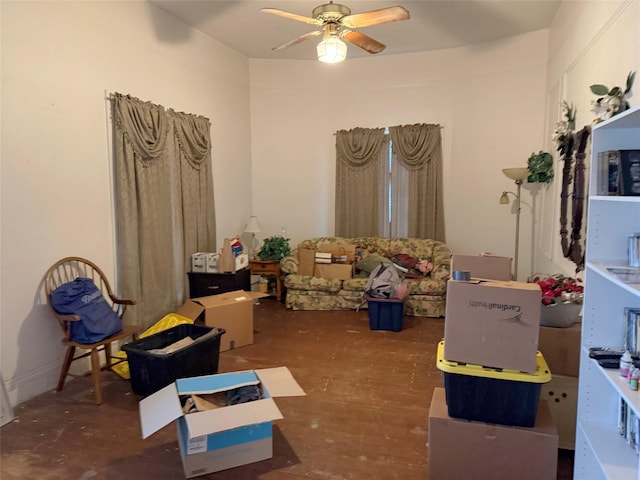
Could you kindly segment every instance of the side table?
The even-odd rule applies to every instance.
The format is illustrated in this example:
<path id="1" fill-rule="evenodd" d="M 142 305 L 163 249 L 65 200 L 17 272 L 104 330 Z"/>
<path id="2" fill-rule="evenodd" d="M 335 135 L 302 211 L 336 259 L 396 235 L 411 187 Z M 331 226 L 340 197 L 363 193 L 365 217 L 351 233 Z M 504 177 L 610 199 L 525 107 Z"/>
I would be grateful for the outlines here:
<path id="1" fill-rule="evenodd" d="M 276 290 L 275 295 L 278 301 L 280 301 L 282 296 L 282 288 L 281 279 L 280 260 L 250 260 L 250 266 L 251 274 L 255 275 L 274 276 L 275 280 Z"/>

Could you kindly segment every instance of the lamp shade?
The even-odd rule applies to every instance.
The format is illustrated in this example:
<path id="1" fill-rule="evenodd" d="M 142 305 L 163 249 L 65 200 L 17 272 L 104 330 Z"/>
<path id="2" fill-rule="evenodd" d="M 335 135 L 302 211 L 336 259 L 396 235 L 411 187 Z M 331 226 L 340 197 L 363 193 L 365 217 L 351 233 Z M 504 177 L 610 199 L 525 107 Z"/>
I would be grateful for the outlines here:
<path id="1" fill-rule="evenodd" d="M 320 61 L 327 63 L 337 63 L 345 60 L 347 53 L 347 45 L 335 35 L 329 35 L 320 42 L 317 46 L 317 54 Z"/>
<path id="2" fill-rule="evenodd" d="M 261 228 L 257 220 L 257 216 L 251 216 L 246 226 L 244 231 L 247 233 L 257 233 L 261 232 Z"/>
<path id="3" fill-rule="evenodd" d="M 515 181 L 524 181 L 529 175 L 529 171 L 527 167 L 518 167 L 514 168 L 506 168 L 502 170 L 505 175 L 509 178 Z"/>

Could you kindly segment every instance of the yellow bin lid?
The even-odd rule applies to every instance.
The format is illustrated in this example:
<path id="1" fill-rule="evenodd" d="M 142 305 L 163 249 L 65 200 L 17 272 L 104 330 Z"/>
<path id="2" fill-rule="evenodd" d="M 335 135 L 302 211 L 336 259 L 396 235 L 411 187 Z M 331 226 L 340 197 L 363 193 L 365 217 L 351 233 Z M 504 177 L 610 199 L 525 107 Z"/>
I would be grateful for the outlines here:
<path id="1" fill-rule="evenodd" d="M 502 369 L 473 364 L 444 360 L 444 340 L 438 343 L 437 352 L 437 368 L 445 373 L 460 374 L 470 376 L 489 378 L 503 380 L 536 383 L 546 383 L 551 381 L 552 376 L 549 368 L 541 352 L 537 351 L 536 362 L 536 373 L 527 373 L 515 370 Z"/>

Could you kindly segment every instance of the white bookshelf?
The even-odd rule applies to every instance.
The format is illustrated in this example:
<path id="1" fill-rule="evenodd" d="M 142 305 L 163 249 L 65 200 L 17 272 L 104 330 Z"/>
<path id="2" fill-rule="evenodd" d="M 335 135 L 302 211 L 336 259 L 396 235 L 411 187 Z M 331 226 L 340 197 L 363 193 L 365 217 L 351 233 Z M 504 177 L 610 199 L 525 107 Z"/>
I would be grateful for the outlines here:
<path id="1" fill-rule="evenodd" d="M 592 137 L 586 246 L 585 297 L 583 316 L 575 454 L 574 479 L 640 480 L 640 457 L 619 433 L 618 422 L 619 405 L 622 398 L 640 417 L 640 392 L 631 390 L 626 382 L 620 379 L 617 370 L 602 369 L 589 355 L 589 347 L 597 346 L 623 347 L 625 327 L 624 307 L 640 308 L 640 284 L 616 274 L 615 269 L 627 265 L 627 239 L 629 234 L 640 231 L 640 197 L 594 195 L 597 191 L 598 172 L 597 163 L 598 153 L 609 150 L 640 149 L 640 107 L 636 107 L 593 127 Z"/>

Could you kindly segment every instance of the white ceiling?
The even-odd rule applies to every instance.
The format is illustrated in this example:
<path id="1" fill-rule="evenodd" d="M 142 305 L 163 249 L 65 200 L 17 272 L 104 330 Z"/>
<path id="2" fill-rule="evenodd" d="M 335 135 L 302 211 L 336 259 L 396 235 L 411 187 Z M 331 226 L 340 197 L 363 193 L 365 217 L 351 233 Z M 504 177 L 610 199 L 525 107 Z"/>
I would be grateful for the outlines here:
<path id="1" fill-rule="evenodd" d="M 351 9 L 354 14 L 401 4 L 411 15 L 411 20 L 362 28 L 363 33 L 387 45 L 386 49 L 377 55 L 390 55 L 457 47 L 534 31 L 549 27 L 561 1 L 556 0 L 368 0 L 337 0 Z M 209 36 L 225 44 L 249 58 L 312 60 L 316 58 L 315 49 L 319 36 L 277 52 L 270 49 L 315 29 L 314 25 L 260 12 L 263 7 L 277 8 L 301 15 L 310 17 L 314 7 L 327 2 L 320 0 L 149 0 L 159 7 Z M 371 55 L 350 44 L 347 57 L 365 57 Z"/>

